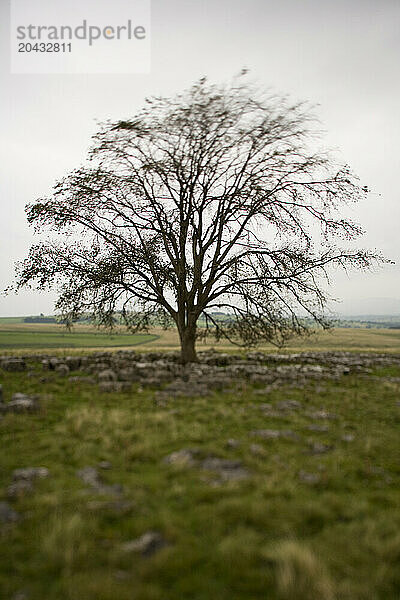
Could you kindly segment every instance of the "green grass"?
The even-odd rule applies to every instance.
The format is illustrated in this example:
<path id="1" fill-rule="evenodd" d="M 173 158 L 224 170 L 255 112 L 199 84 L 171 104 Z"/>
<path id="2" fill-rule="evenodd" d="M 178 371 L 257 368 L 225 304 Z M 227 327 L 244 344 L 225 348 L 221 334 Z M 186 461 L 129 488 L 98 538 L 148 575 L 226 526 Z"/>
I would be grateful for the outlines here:
<path id="1" fill-rule="evenodd" d="M 5 324 L 20 324 L 24 322 L 25 317 L 21 316 L 23 317 L 0 317 L 0 325 Z"/>
<path id="2" fill-rule="evenodd" d="M 164 330 L 160 328 L 152 328 L 148 334 L 131 335 L 122 327 L 114 331 L 111 335 L 90 325 L 76 324 L 70 333 L 64 326 L 57 324 L 40 324 L 16 323 L 3 322 L 0 318 L 0 354 L 13 353 L 17 352 L 24 353 L 39 349 L 48 350 L 54 353 L 83 348 L 111 348 L 130 347 L 145 343 L 148 350 L 179 350 L 179 337 L 176 329 Z M 313 335 L 303 338 L 296 337 L 291 340 L 283 351 L 327 351 L 340 350 L 358 352 L 362 351 L 387 352 L 391 353 L 400 352 L 400 330 L 359 328 L 351 329 L 338 328 L 330 331 L 316 331 Z M 204 342 L 198 342 L 198 349 L 202 350 L 213 347 L 225 352 L 237 352 L 238 348 L 224 340 L 217 343 L 211 336 Z M 283 352 L 270 344 L 260 346 L 261 350 L 272 352 Z"/>
<path id="3" fill-rule="evenodd" d="M 35 492 L 13 506 L 25 519 L 1 532 L 0 557 L 0 597 L 8 599 L 22 589 L 31 600 L 383 600 L 400 598 L 400 473 L 399 450 L 400 401 L 399 385 L 388 381 L 349 376 L 338 382 L 327 381 L 298 390 L 281 388 L 265 398 L 256 394 L 254 388 L 243 383 L 228 393 L 217 393 L 208 398 L 178 398 L 165 407 L 156 406 L 153 392 L 135 387 L 128 393 L 101 394 L 91 385 L 70 383 L 53 372 L 45 385 L 42 371 L 32 362 L 31 373 L 2 373 L 2 383 L 7 396 L 19 391 L 43 394 L 41 412 L 33 415 L 6 415 L 1 421 L 0 489 L 6 490 L 13 469 L 28 466 L 47 466 L 52 476 L 35 484 Z M 212 455 L 241 460 L 252 474 L 248 480 L 213 485 L 214 476 L 198 469 L 164 465 L 162 459 L 170 452 L 196 446 L 203 456 Z M 120 512 L 114 509 L 111 497 L 94 495 L 76 476 L 77 469 L 106 460 L 112 462 L 112 469 L 103 472 L 106 483 L 123 483 L 125 499 L 132 503 Z M 160 531 L 170 544 L 150 558 L 124 554 L 121 545 L 150 529 Z M 264 416 L 258 404 L 290 398 L 302 402 L 303 409 L 278 418 Z M 338 415 L 327 433 L 308 432 L 308 410 L 323 408 Z M 252 429 L 292 429 L 301 439 L 260 441 L 249 434 Z M 330 453 L 313 456 L 307 452 L 308 439 L 335 445 Z M 321 481 L 314 486 L 300 481 L 298 471 L 321 474 Z M 400 369 L 374 370 L 374 375 L 400 376 Z M 241 442 L 235 449 L 225 446 L 230 437 Z M 341 440 L 346 433 L 354 436 L 352 443 Z M 251 444 L 260 445 L 255 454 Z"/>
<path id="4" fill-rule="evenodd" d="M 316 330 L 312 335 L 305 337 L 294 337 L 283 349 L 278 349 L 271 344 L 259 345 L 261 350 L 269 352 L 275 352 L 334 351 L 340 351 L 363 352 L 367 351 L 395 353 L 400 351 L 400 330 L 358 328 L 352 329 L 337 328 L 329 331 Z M 159 335 L 159 339 L 149 345 L 159 349 L 178 349 L 179 345 L 178 334 L 173 330 L 163 331 L 159 328 L 153 331 Z M 217 344 L 211 337 L 204 342 L 198 342 L 198 349 L 205 349 L 212 347 L 229 352 L 237 352 L 237 347 L 223 340 Z"/>
<path id="5" fill-rule="evenodd" d="M 123 347 L 134 346 L 153 341 L 157 339 L 157 335 L 151 334 L 139 334 L 117 333 L 109 334 L 102 332 L 73 331 L 69 332 L 62 326 L 53 326 L 54 331 L 49 326 L 42 330 L 43 324 L 35 327 L 31 329 L 25 328 L 0 330 L 0 350 L 20 349 L 57 348 L 78 348 Z"/>

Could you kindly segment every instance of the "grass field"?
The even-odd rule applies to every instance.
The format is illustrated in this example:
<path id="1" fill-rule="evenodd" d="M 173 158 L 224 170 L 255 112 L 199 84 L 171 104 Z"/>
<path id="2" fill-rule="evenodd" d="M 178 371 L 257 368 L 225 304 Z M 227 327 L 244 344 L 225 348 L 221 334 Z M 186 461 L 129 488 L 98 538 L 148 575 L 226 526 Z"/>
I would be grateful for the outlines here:
<path id="1" fill-rule="evenodd" d="M 146 343 L 156 340 L 158 336 L 154 334 L 137 334 L 133 335 L 125 332 L 117 331 L 109 334 L 87 326 L 76 326 L 71 332 L 61 325 L 47 324 L 24 324 L 13 323 L 9 324 L 0 324 L 0 351 L 22 349 L 62 349 L 66 348 L 77 349 L 86 348 L 119 347 L 123 346 L 128 347 Z"/>
<path id="2" fill-rule="evenodd" d="M 83 348 L 113 348 L 118 349 L 145 344 L 141 350 L 175 350 L 179 349 L 179 343 L 177 331 L 173 329 L 165 331 L 159 328 L 152 329 L 150 333 L 134 335 L 127 333 L 121 328 L 111 335 L 87 325 L 76 325 L 72 332 L 68 332 L 62 325 L 48 324 L 42 324 L 10 323 L 0 322 L 0 353 L 5 354 L 40 350 L 58 351 L 64 353 L 68 351 L 74 352 Z M 400 330 L 356 328 L 352 329 L 338 328 L 331 331 L 324 332 L 320 331 L 304 339 L 298 338 L 293 339 L 285 348 L 289 351 L 304 351 L 308 350 L 323 351 L 337 350 L 358 351 L 400 352 Z M 237 351 L 237 347 L 224 341 L 217 343 L 211 338 L 204 342 L 198 342 L 198 349 L 206 349 L 211 347 L 228 352 Z M 273 345 L 261 345 L 260 349 L 273 352 L 278 351 Z"/>
<path id="3" fill-rule="evenodd" d="M 16 323 L 21 324 L 24 322 L 24 318 L 26 317 L 0 317 L 0 327 L 1 325 L 18 324 Z"/>
<path id="4" fill-rule="evenodd" d="M 400 597 L 400 464 L 399 460 L 400 386 L 387 377 L 400 376 L 400 368 L 376 368 L 367 379 L 353 375 L 336 382 L 323 381 L 301 389 L 280 388 L 263 397 L 248 383 L 237 385 L 232 391 L 201 398 L 176 398 L 164 406 L 156 406 L 153 391 L 134 386 L 131 392 L 104 394 L 88 383 L 75 384 L 52 372 L 43 383 L 43 371 L 32 362 L 27 373 L 0 373 L 7 401 L 14 392 L 41 393 L 41 412 L 30 415 L 5 415 L 1 421 L 0 488 L 4 496 L 14 468 L 42 465 L 50 470 L 50 477 L 36 482 L 34 492 L 12 504 L 24 519 L 1 530 L 0 559 L 0 597 L 5 599 L 64 600 L 395 600 Z M 251 477 L 216 485 L 212 475 L 196 468 L 164 464 L 164 456 L 183 448 L 197 448 L 200 454 L 241 460 Z M 105 484 L 123 484 L 123 498 L 94 492 L 77 477 L 77 470 L 109 460 L 111 468 L 102 472 Z M 124 544 L 150 530 L 160 531 L 168 545 L 149 557 L 127 551 Z M 264 415 L 260 405 L 267 400 L 271 403 L 289 399 L 300 401 L 303 409 L 273 417 Z M 256 440 L 249 433 L 258 428 L 290 429 L 298 436 L 292 439 Z M 326 423 L 326 430 L 310 432 L 308 411 L 323 409 L 338 416 Z M 306 450 L 310 441 L 331 447 L 330 452 L 314 455 Z M 301 472 L 317 475 L 315 481 L 299 477 Z M 238 445 L 226 444 L 232 437 Z"/>

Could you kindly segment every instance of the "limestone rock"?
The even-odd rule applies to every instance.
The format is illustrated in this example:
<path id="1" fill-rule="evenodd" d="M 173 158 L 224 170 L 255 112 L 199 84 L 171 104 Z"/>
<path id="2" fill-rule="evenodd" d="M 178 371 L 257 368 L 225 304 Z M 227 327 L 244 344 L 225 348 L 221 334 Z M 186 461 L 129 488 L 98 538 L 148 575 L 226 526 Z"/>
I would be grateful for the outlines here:
<path id="1" fill-rule="evenodd" d="M 205 470 L 215 472 L 223 481 L 240 480 L 248 478 L 249 474 L 248 470 L 243 466 L 241 461 L 237 460 L 222 459 L 215 457 L 209 457 L 201 462 L 201 468 Z"/>
<path id="2" fill-rule="evenodd" d="M 170 464 L 180 466 L 192 466 L 196 464 L 196 456 L 198 453 L 198 449 L 193 449 L 186 448 L 173 452 L 164 458 L 163 461 L 166 464 Z"/>
<path id="3" fill-rule="evenodd" d="M 69 377 L 68 381 L 72 383 L 83 383 L 94 384 L 96 380 L 95 379 L 93 376 L 71 376 L 73 377 Z"/>
<path id="4" fill-rule="evenodd" d="M 148 531 L 140 537 L 125 543 L 121 546 L 123 551 L 129 553 L 139 553 L 145 557 L 150 557 L 158 551 L 167 545 L 166 541 L 163 537 L 160 532 L 154 531 Z"/>
<path id="5" fill-rule="evenodd" d="M 311 473 L 300 470 L 298 475 L 300 480 L 301 481 L 305 483 L 313 485 L 318 484 L 321 480 L 321 475 L 317 473 Z"/>
<path id="6" fill-rule="evenodd" d="M 70 370 L 74 371 L 79 369 L 82 363 L 81 357 L 77 356 L 67 356 L 65 360 L 66 365 L 68 366 Z"/>
<path id="7" fill-rule="evenodd" d="M 331 451 L 335 447 L 331 444 L 327 444 L 318 442 L 311 442 L 309 445 L 309 453 L 315 455 L 324 454 Z"/>
<path id="8" fill-rule="evenodd" d="M 70 369 L 67 364 L 63 363 L 59 363 L 55 368 L 55 370 L 58 374 L 62 376 L 66 376 L 69 374 L 70 370 Z"/>
<path id="9" fill-rule="evenodd" d="M 3 359 L 2 359 L 0 364 L 3 369 L 7 371 L 14 372 L 21 372 L 26 370 L 26 363 L 24 359 L 20 358 L 5 358 Z"/>
<path id="10" fill-rule="evenodd" d="M 85 483 L 89 485 L 92 489 L 98 493 L 103 494 L 119 495 L 123 492 L 121 484 L 116 484 L 110 485 L 104 484 L 97 469 L 91 466 L 87 466 L 77 471 L 77 476 Z"/>
<path id="11" fill-rule="evenodd" d="M 266 440 L 279 439 L 298 439 L 299 436 L 291 430 L 280 430 L 264 429 L 259 430 L 254 430 L 250 433 L 255 436 Z"/>
<path id="12" fill-rule="evenodd" d="M 131 384 L 129 382 L 109 381 L 104 381 L 99 383 L 99 390 L 103 392 L 120 392 L 127 391 L 131 388 Z"/>
<path id="13" fill-rule="evenodd" d="M 299 409 L 302 407 L 301 403 L 295 400 L 288 399 L 288 400 L 281 401 L 276 404 L 276 408 L 279 410 L 284 411 L 290 411 Z"/>
<path id="14" fill-rule="evenodd" d="M 109 369 L 105 369 L 105 370 L 99 372 L 98 374 L 98 378 L 99 382 L 113 382 L 117 381 L 117 376 L 115 372 L 113 370 Z"/>
<path id="15" fill-rule="evenodd" d="M 37 396 L 31 396 L 21 393 L 15 393 L 12 397 L 11 401 L 6 404 L 0 404 L 0 410 L 3 412 L 19 413 L 28 412 L 35 412 L 39 407 Z"/>
<path id="16" fill-rule="evenodd" d="M 234 449 L 239 447 L 240 445 L 240 441 L 230 438 L 232 439 L 228 439 L 226 443 L 226 447 L 229 448 Z"/>
<path id="17" fill-rule="evenodd" d="M 310 412 L 308 416 L 312 418 L 312 419 L 329 420 L 335 420 L 338 418 L 336 414 L 330 413 L 328 411 L 324 410 L 320 410 L 316 411 Z"/>
<path id="18" fill-rule="evenodd" d="M 41 479 L 45 478 L 49 476 L 49 470 L 45 467 L 29 467 L 17 469 L 13 471 L 12 476 L 14 481 L 19 481 L 23 480 L 27 481 L 31 481 L 35 479 Z"/>
<path id="19" fill-rule="evenodd" d="M 310 424 L 307 428 L 310 432 L 311 431 L 319 433 L 324 433 L 329 431 L 329 426 L 327 425 L 314 424 Z"/>
<path id="20" fill-rule="evenodd" d="M 4 501 L 0 501 L 0 523 L 10 523 L 18 521 L 20 517 L 19 516 L 17 512 L 11 508 L 11 507 L 8 503 Z"/>
<path id="21" fill-rule="evenodd" d="M 34 490 L 32 481 L 28 480 L 20 480 L 14 482 L 8 486 L 7 491 L 7 497 L 12 500 L 17 500 L 31 494 Z"/>

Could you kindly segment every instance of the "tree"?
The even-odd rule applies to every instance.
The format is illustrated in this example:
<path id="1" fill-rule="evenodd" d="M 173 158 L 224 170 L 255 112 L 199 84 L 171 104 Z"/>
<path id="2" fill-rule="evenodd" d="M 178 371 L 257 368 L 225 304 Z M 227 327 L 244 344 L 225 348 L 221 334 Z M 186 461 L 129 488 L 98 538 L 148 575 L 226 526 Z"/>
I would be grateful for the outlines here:
<path id="1" fill-rule="evenodd" d="M 57 284 L 60 293 L 56 308 L 69 323 L 89 312 L 99 325 L 112 326 L 117 310 L 132 332 L 147 328 L 156 319 L 167 326 L 174 322 L 179 333 L 183 363 L 196 360 L 195 338 L 207 332 L 248 346 L 264 340 L 282 344 L 289 336 L 306 331 L 304 314 L 326 327 L 323 311 L 327 301 L 320 276 L 328 277 L 331 266 L 368 268 L 379 256 L 369 251 L 339 248 L 337 240 L 352 240 L 362 233 L 359 226 L 339 216 L 340 205 L 360 199 L 368 192 L 347 166 L 336 166 L 328 153 L 311 151 L 310 143 L 315 136 L 315 121 L 305 103 L 292 104 L 284 97 L 263 94 L 238 78 L 229 86 L 210 85 L 204 77 L 186 92 L 171 99 L 158 97 L 146 100 L 146 106 L 132 119 L 104 123 L 94 139 L 88 162 L 55 184 L 52 197 L 40 199 L 26 207 L 28 220 L 40 232 L 47 227 L 54 236 L 32 247 L 28 258 L 18 265 L 16 289 L 35 283 L 41 290 Z M 226 313 L 217 319 L 217 311 Z"/>

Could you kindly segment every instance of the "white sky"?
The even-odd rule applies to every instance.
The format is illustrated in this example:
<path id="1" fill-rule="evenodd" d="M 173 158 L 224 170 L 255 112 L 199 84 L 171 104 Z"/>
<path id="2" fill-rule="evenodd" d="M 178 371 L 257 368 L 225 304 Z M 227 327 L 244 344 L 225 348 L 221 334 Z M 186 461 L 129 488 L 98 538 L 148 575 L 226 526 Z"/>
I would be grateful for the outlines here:
<path id="1" fill-rule="evenodd" d="M 367 274 L 336 275 L 331 290 L 332 295 L 343 300 L 340 311 L 358 313 L 400 313 L 400 208 L 398 187 L 400 126 L 399 112 L 400 76 L 399 0 L 173 0 L 152 0 L 152 69 L 149 75 L 10 75 L 8 46 L 9 12 L 7 0 L 0 0 L 0 124 L 1 128 L 0 169 L 0 290 L 12 281 L 14 261 L 23 258 L 34 239 L 25 219 L 24 204 L 49 193 L 55 180 L 83 162 L 98 120 L 128 118 L 141 108 L 144 97 L 154 94 L 174 95 L 205 74 L 214 82 L 227 81 L 245 65 L 262 86 L 319 104 L 317 112 L 327 133 L 325 139 L 327 146 L 338 148 L 341 156 L 373 191 L 367 202 L 357 207 L 352 214 L 367 231 L 359 245 L 378 249 L 398 264 Z M 0 316 L 51 313 L 55 295 L 27 291 L 16 296 L 0 297 Z"/>

